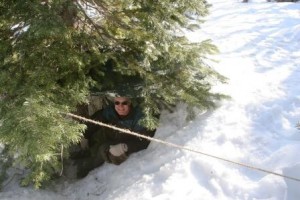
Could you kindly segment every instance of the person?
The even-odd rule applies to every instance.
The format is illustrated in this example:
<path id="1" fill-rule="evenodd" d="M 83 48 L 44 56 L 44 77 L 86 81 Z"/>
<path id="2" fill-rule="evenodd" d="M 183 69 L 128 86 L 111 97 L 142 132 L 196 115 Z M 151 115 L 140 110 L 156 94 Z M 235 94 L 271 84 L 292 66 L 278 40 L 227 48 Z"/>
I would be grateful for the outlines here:
<path id="1" fill-rule="evenodd" d="M 105 162 L 111 163 L 117 165 L 119 165 L 127 159 L 129 155 L 147 148 L 150 142 L 149 140 L 145 139 L 108 128 L 91 123 L 87 123 L 87 130 L 84 135 L 88 142 L 88 149 L 85 157 L 77 161 L 78 164 L 77 169 L 77 177 L 80 178 L 84 177 L 92 170 L 100 166 Z M 140 122 L 144 116 L 141 110 L 138 106 L 133 106 L 130 98 L 126 97 L 115 97 L 112 104 L 103 109 L 96 112 L 91 118 L 96 121 L 101 121 L 101 122 L 122 128 L 147 136 L 153 137 L 155 133 L 155 130 L 150 130 L 141 125 Z"/>

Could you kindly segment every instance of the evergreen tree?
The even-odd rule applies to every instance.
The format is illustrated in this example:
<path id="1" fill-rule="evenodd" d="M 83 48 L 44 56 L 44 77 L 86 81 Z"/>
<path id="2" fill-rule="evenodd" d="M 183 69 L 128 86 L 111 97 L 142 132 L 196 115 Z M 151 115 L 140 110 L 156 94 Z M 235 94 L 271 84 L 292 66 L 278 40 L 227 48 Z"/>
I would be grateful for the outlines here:
<path id="1" fill-rule="evenodd" d="M 155 128 L 159 124 L 154 116 L 159 113 L 162 108 L 175 106 L 177 102 L 185 102 L 192 107 L 209 108 L 215 105 L 215 100 L 222 98 L 221 94 L 212 93 L 210 89 L 213 82 L 223 82 L 224 78 L 206 64 L 207 55 L 217 52 L 217 48 L 206 40 L 199 43 L 189 43 L 182 30 L 196 29 L 202 21 L 203 16 L 207 15 L 209 6 L 205 0 L 167 0 L 163 1 L 149 0 L 109 0 L 105 1 L 91 0 L 0 0 L 0 121 L 0 142 L 8 146 L 9 152 L 16 157 L 15 163 L 21 164 L 31 171 L 23 181 L 24 186 L 33 182 L 36 187 L 40 187 L 42 182 L 51 178 L 52 174 L 59 173 L 62 168 L 61 160 L 67 154 L 65 150 L 71 145 L 79 141 L 86 126 L 67 117 L 63 113 L 73 112 L 79 104 L 86 103 L 90 92 L 97 92 L 104 95 L 110 92 L 121 93 L 125 91 L 135 97 L 139 98 L 146 117 L 144 123 L 151 128 Z"/>

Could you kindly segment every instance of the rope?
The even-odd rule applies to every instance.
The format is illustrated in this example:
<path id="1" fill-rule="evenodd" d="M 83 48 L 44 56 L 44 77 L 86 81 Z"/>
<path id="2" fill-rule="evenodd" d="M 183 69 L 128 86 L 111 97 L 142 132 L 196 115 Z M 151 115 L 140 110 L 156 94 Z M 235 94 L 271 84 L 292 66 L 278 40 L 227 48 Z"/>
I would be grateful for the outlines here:
<path id="1" fill-rule="evenodd" d="M 116 130 L 121 132 L 139 137 L 145 139 L 159 143 L 173 147 L 180 149 L 185 150 L 199 154 L 216 159 L 224 161 L 230 163 L 240 166 L 248 168 L 254 170 L 259 171 L 281 177 L 299 182 L 300 182 L 300 179 L 278 173 L 268 170 L 253 166 L 238 162 L 227 159 L 206 153 L 187 147 L 168 142 L 158 139 L 147 136 L 131 131 L 127 129 L 123 129 L 118 127 L 107 124 L 97 121 L 85 118 L 71 113 L 69 113 L 65 114 L 71 117 L 76 118 L 83 121 L 88 122 Z"/>

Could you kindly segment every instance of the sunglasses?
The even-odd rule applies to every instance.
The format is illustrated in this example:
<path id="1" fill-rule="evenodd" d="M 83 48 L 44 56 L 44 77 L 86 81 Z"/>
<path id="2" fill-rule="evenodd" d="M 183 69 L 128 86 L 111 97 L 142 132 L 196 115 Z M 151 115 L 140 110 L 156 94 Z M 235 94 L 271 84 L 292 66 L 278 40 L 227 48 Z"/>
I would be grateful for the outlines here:
<path id="1" fill-rule="evenodd" d="M 128 101 L 118 102 L 120 101 L 115 101 L 114 104 L 117 105 L 121 105 L 119 104 L 124 105 L 129 105 L 129 102 Z"/>

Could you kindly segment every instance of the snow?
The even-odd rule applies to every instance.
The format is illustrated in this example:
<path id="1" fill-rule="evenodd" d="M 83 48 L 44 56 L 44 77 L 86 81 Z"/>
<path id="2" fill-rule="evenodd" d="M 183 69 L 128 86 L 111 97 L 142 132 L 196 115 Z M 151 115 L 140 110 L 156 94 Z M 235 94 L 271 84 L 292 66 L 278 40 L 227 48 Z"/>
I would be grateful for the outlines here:
<path id="1" fill-rule="evenodd" d="M 300 118 L 300 95 L 299 91 L 300 63 L 300 3 L 269 3 L 263 0 L 254 0 L 249 3 L 241 3 L 236 0 L 210 0 L 213 6 L 205 24 L 201 25 L 201 31 L 187 33 L 191 41 L 199 41 L 210 37 L 220 50 L 220 54 L 213 57 L 220 62 L 212 64 L 215 69 L 228 78 L 228 84 L 215 86 L 214 90 L 230 95 L 231 99 L 222 102 L 216 110 L 198 114 L 195 120 L 184 122 L 186 110 L 184 105 L 179 105 L 175 113 L 163 113 L 161 124 L 156 133 L 155 138 L 185 146 L 208 154 L 299 179 L 300 175 L 300 162 L 299 158 L 300 144 L 300 131 L 295 127 Z M 192 152 L 152 142 L 148 149 L 132 155 L 129 159 L 119 166 L 106 164 L 94 170 L 85 178 L 77 181 L 73 180 L 65 180 L 45 189 L 35 190 L 29 187 L 25 188 L 19 187 L 15 179 L 7 183 L 0 194 L 0 199 L 18 199 L 23 200 L 41 199 L 92 200 L 96 199 L 109 200 L 125 200 L 129 199 L 150 200 L 197 200 L 201 199 L 210 200 L 225 200 L 229 199 L 248 200 L 295 200 L 300 199 L 300 182 L 220 160 Z"/>

